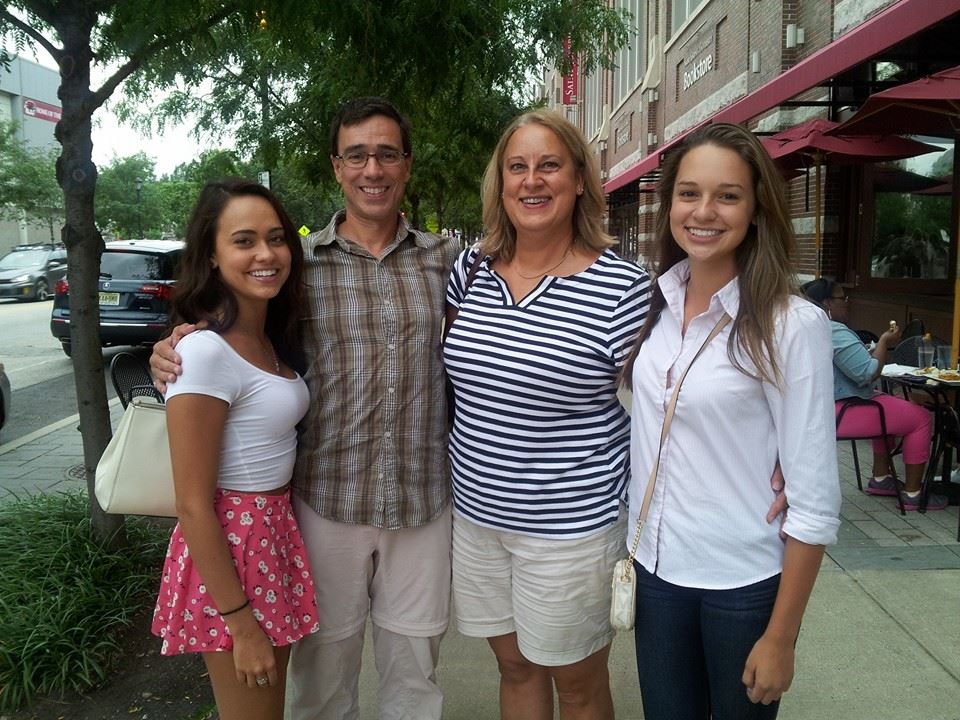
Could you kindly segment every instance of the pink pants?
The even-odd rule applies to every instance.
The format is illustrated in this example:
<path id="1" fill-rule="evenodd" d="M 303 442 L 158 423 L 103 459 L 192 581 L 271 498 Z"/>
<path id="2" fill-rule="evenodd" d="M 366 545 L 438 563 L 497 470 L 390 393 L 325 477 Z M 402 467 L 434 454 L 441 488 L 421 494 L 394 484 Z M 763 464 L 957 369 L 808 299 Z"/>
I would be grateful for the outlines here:
<path id="1" fill-rule="evenodd" d="M 929 411 L 911 402 L 886 394 L 878 394 L 870 398 L 883 406 L 887 431 L 890 436 L 898 436 L 903 438 L 903 459 L 905 464 L 924 464 L 929 459 L 932 433 L 932 416 Z M 878 411 L 874 408 L 869 406 L 854 406 L 847 409 L 837 430 L 837 439 L 862 438 L 881 434 Z M 872 441 L 874 454 L 883 454 L 886 450 L 883 438 L 877 438 Z M 836 401 L 836 413 L 838 417 L 844 400 Z M 888 442 L 892 443 L 892 437 L 888 437 Z"/>

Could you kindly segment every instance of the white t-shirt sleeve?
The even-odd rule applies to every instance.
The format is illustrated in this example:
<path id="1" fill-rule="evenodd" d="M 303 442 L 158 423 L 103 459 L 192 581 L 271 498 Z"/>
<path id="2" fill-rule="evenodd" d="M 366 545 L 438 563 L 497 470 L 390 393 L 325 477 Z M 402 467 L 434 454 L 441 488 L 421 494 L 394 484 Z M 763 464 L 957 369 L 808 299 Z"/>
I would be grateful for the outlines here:
<path id="1" fill-rule="evenodd" d="M 182 373 L 173 384 L 168 384 L 166 396 L 167 400 L 177 395 L 188 394 L 197 394 L 211 396 L 232 404 L 239 396 L 241 387 L 239 375 L 233 365 L 231 351 L 224 340 L 213 332 L 200 330 L 190 334 L 181 339 L 175 348 L 182 360 Z"/>

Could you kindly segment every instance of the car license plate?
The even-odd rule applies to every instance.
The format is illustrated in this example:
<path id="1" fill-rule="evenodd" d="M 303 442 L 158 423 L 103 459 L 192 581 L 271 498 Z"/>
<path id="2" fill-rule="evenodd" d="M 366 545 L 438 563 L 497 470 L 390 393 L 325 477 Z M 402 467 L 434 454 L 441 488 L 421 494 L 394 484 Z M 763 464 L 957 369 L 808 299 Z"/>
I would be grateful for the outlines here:
<path id="1" fill-rule="evenodd" d="M 119 306 L 120 297 L 119 293 L 111 292 L 99 292 L 99 304 L 102 306 Z"/>

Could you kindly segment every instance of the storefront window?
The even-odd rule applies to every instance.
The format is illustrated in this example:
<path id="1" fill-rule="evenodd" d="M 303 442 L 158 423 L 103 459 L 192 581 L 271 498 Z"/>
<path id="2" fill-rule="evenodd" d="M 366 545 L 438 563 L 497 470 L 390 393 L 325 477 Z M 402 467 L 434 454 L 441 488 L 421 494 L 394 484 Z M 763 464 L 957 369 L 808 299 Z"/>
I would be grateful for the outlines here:
<path id="1" fill-rule="evenodd" d="M 928 138 L 916 138 L 944 149 L 940 152 L 933 152 L 919 157 L 875 166 L 873 174 L 874 223 L 871 241 L 869 270 L 871 278 L 936 280 L 948 279 L 950 250 L 950 220 L 954 150 L 952 141 Z"/>

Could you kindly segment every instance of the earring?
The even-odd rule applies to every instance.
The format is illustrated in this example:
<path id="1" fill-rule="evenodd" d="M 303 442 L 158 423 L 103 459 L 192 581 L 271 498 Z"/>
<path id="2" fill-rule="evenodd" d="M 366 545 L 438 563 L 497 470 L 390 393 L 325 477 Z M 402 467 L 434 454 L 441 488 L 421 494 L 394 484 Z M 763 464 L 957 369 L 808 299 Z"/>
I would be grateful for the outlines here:
<path id="1" fill-rule="evenodd" d="M 578 187 L 576 192 L 578 196 L 582 195 L 584 191 L 584 188 L 582 187 Z"/>

